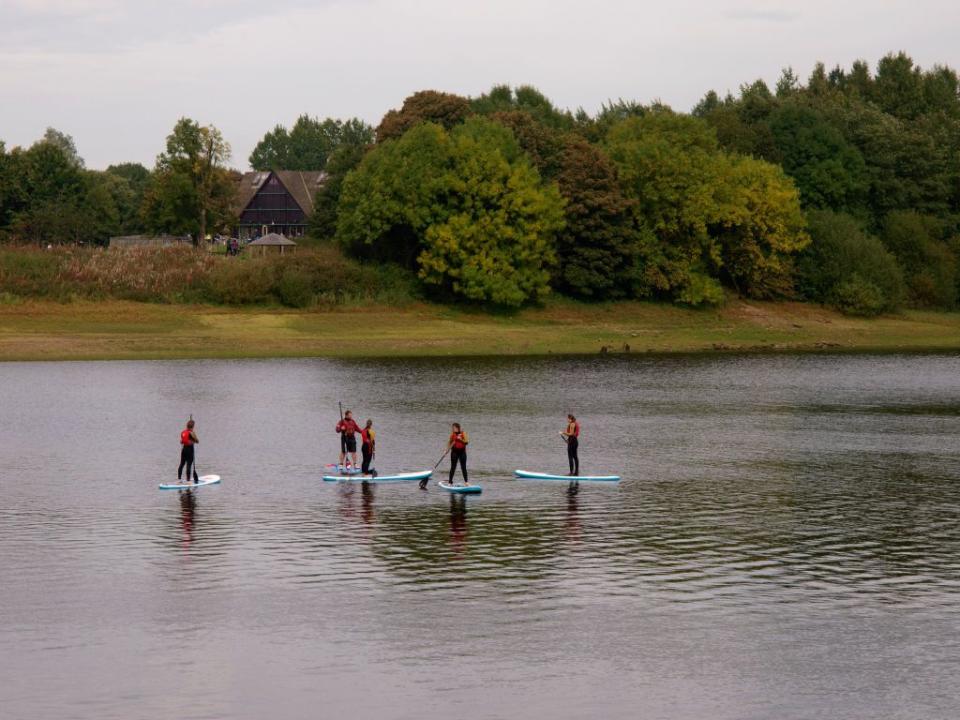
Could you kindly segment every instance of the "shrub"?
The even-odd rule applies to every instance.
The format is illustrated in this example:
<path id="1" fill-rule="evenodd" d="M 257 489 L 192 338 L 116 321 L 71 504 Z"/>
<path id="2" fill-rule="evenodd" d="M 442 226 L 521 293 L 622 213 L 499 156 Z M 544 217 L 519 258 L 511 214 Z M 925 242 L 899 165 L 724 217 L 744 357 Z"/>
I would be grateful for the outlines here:
<path id="1" fill-rule="evenodd" d="M 955 307 L 957 300 L 957 259 L 944 238 L 944 224 L 936 218 L 911 211 L 896 211 L 889 214 L 884 222 L 882 237 L 884 244 L 898 259 L 906 276 L 911 301 L 914 305 L 949 309 Z"/>
<path id="2" fill-rule="evenodd" d="M 839 309 L 846 314 L 870 317 L 881 314 L 885 310 L 886 300 L 882 290 L 873 283 L 855 273 L 851 278 L 842 282 L 836 289 L 836 304 Z"/>
<path id="3" fill-rule="evenodd" d="M 808 214 L 808 225 L 812 242 L 798 259 L 798 287 L 806 298 L 841 307 L 842 302 L 851 307 L 854 295 L 866 296 L 870 291 L 863 290 L 868 284 L 879 293 L 881 312 L 893 310 L 902 305 L 905 295 L 903 274 L 896 260 L 877 238 L 866 233 L 857 221 L 849 215 L 816 209 Z"/>

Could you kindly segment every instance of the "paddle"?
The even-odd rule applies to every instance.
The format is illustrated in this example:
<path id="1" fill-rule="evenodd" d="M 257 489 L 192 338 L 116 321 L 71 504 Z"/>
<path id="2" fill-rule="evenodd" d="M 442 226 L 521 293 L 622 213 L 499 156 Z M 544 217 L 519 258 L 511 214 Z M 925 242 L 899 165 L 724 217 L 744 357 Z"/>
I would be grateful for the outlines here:
<path id="1" fill-rule="evenodd" d="M 433 469 L 436 470 L 440 464 L 447 455 L 450 448 L 448 447 L 443 453 L 435 464 Z M 427 477 L 420 481 L 419 487 L 422 489 L 426 487 L 428 479 Z"/>

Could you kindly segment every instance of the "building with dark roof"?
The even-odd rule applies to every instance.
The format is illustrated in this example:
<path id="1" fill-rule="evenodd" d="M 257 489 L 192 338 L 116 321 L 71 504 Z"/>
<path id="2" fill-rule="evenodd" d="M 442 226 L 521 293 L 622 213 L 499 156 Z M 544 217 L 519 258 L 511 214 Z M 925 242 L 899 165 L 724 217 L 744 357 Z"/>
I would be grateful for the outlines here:
<path id="1" fill-rule="evenodd" d="M 242 176 L 238 196 L 239 238 L 246 239 L 277 233 L 287 237 L 301 237 L 306 233 L 310 215 L 314 209 L 314 197 L 326 178 L 326 174 L 318 171 L 279 171 L 248 172 Z"/>

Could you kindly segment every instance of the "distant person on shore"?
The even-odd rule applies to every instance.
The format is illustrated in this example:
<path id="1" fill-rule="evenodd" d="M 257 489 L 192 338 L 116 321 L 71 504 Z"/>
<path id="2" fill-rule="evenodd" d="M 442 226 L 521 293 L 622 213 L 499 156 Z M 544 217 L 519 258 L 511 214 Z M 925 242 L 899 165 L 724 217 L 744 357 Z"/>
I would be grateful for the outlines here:
<path id="1" fill-rule="evenodd" d="M 452 431 L 448 441 L 448 450 L 450 451 L 451 463 L 449 475 L 449 484 L 453 485 L 456 468 L 459 462 L 465 486 L 469 484 L 466 464 L 467 460 L 466 448 L 469 442 L 467 434 L 462 429 L 460 423 L 452 423 Z"/>
<path id="2" fill-rule="evenodd" d="M 376 476 L 376 471 L 371 471 L 370 466 L 375 454 L 375 448 L 376 434 L 373 428 L 373 423 L 371 419 L 367 419 L 365 426 L 361 431 L 361 437 L 362 471 L 363 475 L 371 475 Z"/>
<path id="3" fill-rule="evenodd" d="M 195 423 L 191 416 L 180 436 L 181 450 L 181 456 L 178 471 L 178 481 L 181 480 L 184 468 L 186 466 L 186 481 L 190 483 L 191 473 L 195 484 L 199 482 L 199 478 L 194 465 L 195 457 L 194 446 L 199 443 L 198 437 L 194 429 Z"/>
<path id="4" fill-rule="evenodd" d="M 349 452 L 352 458 L 352 467 L 357 468 L 357 458 L 356 433 L 361 432 L 361 429 L 352 416 L 352 411 L 348 410 L 344 414 L 343 418 L 337 423 L 336 430 L 341 436 L 341 441 L 340 466 L 344 468 L 347 454 Z"/>
<path id="5" fill-rule="evenodd" d="M 578 448 L 579 442 L 580 426 L 574 415 L 568 413 L 567 420 L 567 426 L 565 431 L 560 432 L 561 437 L 567 442 L 567 452 L 570 472 L 570 476 L 579 476 L 579 465 Z"/>

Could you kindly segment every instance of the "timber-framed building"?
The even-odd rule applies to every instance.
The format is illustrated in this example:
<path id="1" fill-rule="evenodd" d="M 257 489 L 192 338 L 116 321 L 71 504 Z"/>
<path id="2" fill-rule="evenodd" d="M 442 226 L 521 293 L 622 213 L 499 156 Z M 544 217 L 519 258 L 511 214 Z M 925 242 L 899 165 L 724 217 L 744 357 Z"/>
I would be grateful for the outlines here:
<path id="1" fill-rule="evenodd" d="M 303 236 L 307 231 L 309 219 L 314 209 L 315 195 L 326 178 L 326 174 L 318 171 L 278 171 L 250 171 L 242 176 L 238 196 L 238 237 L 247 240 L 275 233 L 291 238 Z"/>

